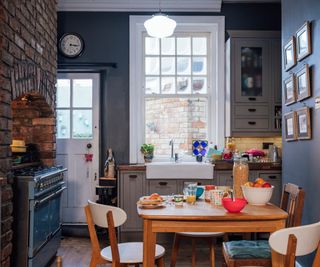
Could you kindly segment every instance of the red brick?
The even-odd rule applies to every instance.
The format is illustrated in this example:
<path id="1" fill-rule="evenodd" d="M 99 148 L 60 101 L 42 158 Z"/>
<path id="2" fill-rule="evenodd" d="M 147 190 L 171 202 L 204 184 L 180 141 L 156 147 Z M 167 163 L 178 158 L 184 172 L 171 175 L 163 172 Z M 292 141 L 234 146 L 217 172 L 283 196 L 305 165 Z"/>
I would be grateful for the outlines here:
<path id="1" fill-rule="evenodd" d="M 7 232 L 8 231 L 12 228 L 13 218 L 14 217 L 8 217 L 8 218 L 2 221 L 1 224 L 1 228 L 3 233 Z"/>
<path id="2" fill-rule="evenodd" d="M 12 187 L 10 185 L 6 185 L 8 186 L 2 187 L 1 196 L 2 203 L 4 203 L 11 200 L 13 198 L 13 194 Z"/>
<path id="3" fill-rule="evenodd" d="M 12 243 L 7 244 L 5 247 L 2 248 L 1 255 L 1 259 L 4 260 L 10 256 L 12 252 Z"/>
<path id="4" fill-rule="evenodd" d="M 13 210 L 13 206 L 11 202 L 10 202 L 3 204 L 1 208 L 1 214 L 2 218 L 6 218 L 11 216 Z"/>
<path id="5" fill-rule="evenodd" d="M 6 232 L 1 236 L 1 247 L 3 247 L 9 243 L 10 243 L 12 239 L 13 232 L 14 231 L 10 230 Z"/>
<path id="6" fill-rule="evenodd" d="M 56 122 L 55 118 L 36 118 L 32 120 L 32 124 L 35 125 L 44 125 L 46 126 L 51 125 L 55 125 L 56 123 Z"/>

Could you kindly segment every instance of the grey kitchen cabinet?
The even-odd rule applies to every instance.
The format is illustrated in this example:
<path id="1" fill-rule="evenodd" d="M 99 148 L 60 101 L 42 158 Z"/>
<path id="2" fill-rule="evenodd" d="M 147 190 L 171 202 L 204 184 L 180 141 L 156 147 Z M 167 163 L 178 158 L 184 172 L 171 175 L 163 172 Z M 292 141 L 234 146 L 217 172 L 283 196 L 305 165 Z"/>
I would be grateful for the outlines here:
<path id="1" fill-rule="evenodd" d="M 151 180 L 147 180 L 148 188 L 147 193 L 148 191 L 148 195 L 152 194 L 153 193 L 157 193 L 161 195 L 169 195 L 176 194 L 178 190 L 177 189 L 177 180 L 173 179 L 160 179 L 162 180 L 155 179 L 157 180 L 149 179 Z"/>
<path id="2" fill-rule="evenodd" d="M 119 184 L 120 182 L 119 189 L 119 205 L 127 214 L 127 220 L 125 224 L 121 228 L 121 232 L 130 231 L 142 231 L 143 227 L 142 223 L 142 219 L 138 216 L 137 211 L 137 202 L 140 197 L 146 195 L 146 188 L 145 171 L 120 171 L 119 173 L 120 179 Z"/>
<path id="3" fill-rule="evenodd" d="M 226 46 L 226 135 L 238 137 L 245 136 L 275 136 L 281 134 L 281 77 L 280 75 L 281 63 L 280 33 L 272 31 L 228 31 L 229 37 Z"/>

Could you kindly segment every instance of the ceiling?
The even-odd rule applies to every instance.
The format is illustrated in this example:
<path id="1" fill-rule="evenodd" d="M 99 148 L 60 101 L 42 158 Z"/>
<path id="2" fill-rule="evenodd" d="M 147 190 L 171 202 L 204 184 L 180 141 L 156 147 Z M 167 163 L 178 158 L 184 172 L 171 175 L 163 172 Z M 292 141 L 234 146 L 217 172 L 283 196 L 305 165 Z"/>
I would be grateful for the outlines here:
<path id="1" fill-rule="evenodd" d="M 61 11 L 149 11 L 153 12 L 159 10 L 159 3 L 162 11 L 166 11 L 199 12 L 220 12 L 222 2 L 227 3 L 264 3 L 281 2 L 281 0 L 58 0 L 58 10 Z"/>

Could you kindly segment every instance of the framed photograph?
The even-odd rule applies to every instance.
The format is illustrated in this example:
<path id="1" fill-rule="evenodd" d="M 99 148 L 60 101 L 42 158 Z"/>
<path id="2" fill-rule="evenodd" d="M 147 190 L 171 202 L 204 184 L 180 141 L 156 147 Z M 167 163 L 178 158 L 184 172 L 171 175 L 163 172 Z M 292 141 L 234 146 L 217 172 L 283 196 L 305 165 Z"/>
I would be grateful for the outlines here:
<path id="1" fill-rule="evenodd" d="M 311 34 L 310 25 L 309 21 L 306 21 L 300 29 L 296 32 L 297 50 L 297 59 L 300 61 L 304 58 L 311 54 Z"/>
<path id="2" fill-rule="evenodd" d="M 297 140 L 297 133 L 296 114 L 293 110 L 293 112 L 288 113 L 284 115 L 285 129 L 285 140 L 288 141 L 292 141 Z"/>
<path id="3" fill-rule="evenodd" d="M 284 62 L 285 70 L 287 71 L 295 65 L 296 65 L 296 45 L 295 38 L 293 35 L 284 47 L 283 51 L 284 57 Z"/>
<path id="4" fill-rule="evenodd" d="M 284 90 L 285 104 L 288 105 L 292 104 L 292 103 L 296 102 L 296 81 L 294 75 L 295 74 L 291 74 L 285 81 L 284 79 Z"/>
<path id="5" fill-rule="evenodd" d="M 310 109 L 309 107 L 305 107 L 296 111 L 297 117 L 297 135 L 298 139 L 311 139 L 311 130 L 310 113 Z"/>
<path id="6" fill-rule="evenodd" d="M 310 79 L 309 66 L 307 63 L 302 69 L 297 72 L 296 77 L 297 96 L 297 100 L 300 101 L 311 96 L 310 83 Z"/>

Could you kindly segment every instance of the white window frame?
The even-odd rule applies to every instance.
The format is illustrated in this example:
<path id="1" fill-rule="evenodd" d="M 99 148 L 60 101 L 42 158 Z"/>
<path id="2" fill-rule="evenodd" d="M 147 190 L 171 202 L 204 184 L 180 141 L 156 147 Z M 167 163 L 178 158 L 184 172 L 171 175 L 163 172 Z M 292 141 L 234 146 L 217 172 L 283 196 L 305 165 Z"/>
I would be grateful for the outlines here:
<path id="1" fill-rule="evenodd" d="M 224 147 L 225 123 L 225 92 L 224 88 L 225 78 L 225 58 L 224 54 L 225 32 L 225 20 L 224 16 L 171 16 L 177 23 L 176 31 L 189 32 L 209 32 L 211 37 L 210 44 L 208 48 L 208 56 L 211 56 L 211 77 L 208 81 L 208 140 L 216 144 L 220 147 Z M 143 43 L 143 36 L 145 29 L 143 23 L 151 16 L 130 16 L 130 56 L 129 71 L 130 79 L 129 86 L 130 120 L 129 159 L 130 163 L 143 163 L 143 158 L 140 152 L 140 146 L 144 143 L 145 129 L 144 120 L 145 116 L 144 95 L 144 77 L 143 68 L 144 64 L 142 60 L 144 52 L 142 49 L 144 47 Z"/>

